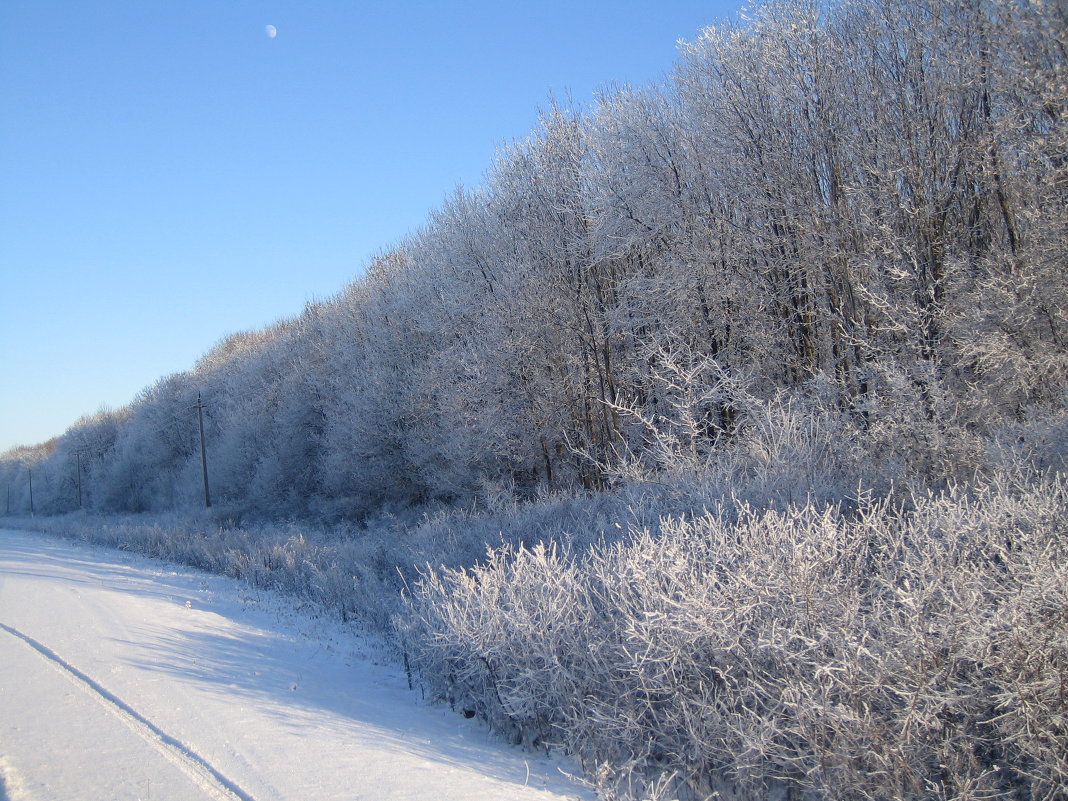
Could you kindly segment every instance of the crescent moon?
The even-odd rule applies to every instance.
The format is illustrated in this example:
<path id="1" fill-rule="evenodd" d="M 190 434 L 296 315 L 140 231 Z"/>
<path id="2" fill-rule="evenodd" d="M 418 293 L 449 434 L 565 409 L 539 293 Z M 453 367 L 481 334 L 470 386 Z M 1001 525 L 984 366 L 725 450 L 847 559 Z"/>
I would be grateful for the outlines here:
<path id="1" fill-rule="evenodd" d="M 276 37 L 277 33 L 277 28 L 273 25 L 269 24 L 265 26 L 265 31 L 267 36 L 272 39 Z"/>

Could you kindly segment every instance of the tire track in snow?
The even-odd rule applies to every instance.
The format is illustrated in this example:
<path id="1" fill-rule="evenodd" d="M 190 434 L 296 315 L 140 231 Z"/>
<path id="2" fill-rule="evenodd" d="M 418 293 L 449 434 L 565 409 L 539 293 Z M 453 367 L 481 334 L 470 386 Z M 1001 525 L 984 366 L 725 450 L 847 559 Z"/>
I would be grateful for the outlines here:
<path id="1" fill-rule="evenodd" d="M 0 629 L 24 643 L 38 653 L 52 667 L 58 671 L 76 686 L 98 701 L 157 751 L 175 765 L 216 801 L 255 801 L 255 799 L 188 746 L 165 732 L 112 693 L 46 646 L 11 626 L 0 623 Z"/>

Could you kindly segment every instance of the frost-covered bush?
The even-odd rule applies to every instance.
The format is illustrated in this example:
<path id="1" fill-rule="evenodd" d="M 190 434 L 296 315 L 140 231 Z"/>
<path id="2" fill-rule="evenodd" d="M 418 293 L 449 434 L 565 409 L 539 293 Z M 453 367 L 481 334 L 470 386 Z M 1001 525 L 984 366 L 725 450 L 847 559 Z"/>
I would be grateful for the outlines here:
<path id="1" fill-rule="evenodd" d="M 675 793 L 702 799 L 715 790 L 761 799 L 776 787 L 817 799 L 1058 798 L 1068 790 L 1068 558 L 1068 489 L 1059 478 L 1020 489 L 994 485 L 972 495 L 952 492 L 917 499 L 908 513 L 878 502 L 849 515 L 831 506 L 798 505 L 783 511 L 736 510 L 664 520 L 658 534 L 637 530 L 628 539 L 577 553 L 549 544 L 495 548 L 478 567 L 426 572 L 412 601 L 413 625 L 406 635 L 432 691 L 459 708 L 479 714 L 518 742 L 560 744 L 627 794 L 640 795 L 666 776 Z"/>
<path id="2" fill-rule="evenodd" d="M 255 586 L 279 590 L 396 638 L 434 696 L 485 719 L 519 744 L 564 748 L 582 758 L 590 773 L 623 797 L 760 797 L 789 790 L 811 798 L 1059 798 L 1068 784 L 1068 700 L 1068 488 L 1057 474 L 1026 473 L 1021 461 L 986 485 L 890 501 L 854 497 L 849 504 L 773 503 L 761 506 L 644 484 L 626 485 L 614 494 L 554 497 L 482 511 L 450 509 L 381 516 L 363 526 L 275 524 L 235 526 L 207 516 L 55 517 L 18 522 L 240 578 Z M 1015 446 L 1054 440 L 1055 420 L 1016 434 Z"/>

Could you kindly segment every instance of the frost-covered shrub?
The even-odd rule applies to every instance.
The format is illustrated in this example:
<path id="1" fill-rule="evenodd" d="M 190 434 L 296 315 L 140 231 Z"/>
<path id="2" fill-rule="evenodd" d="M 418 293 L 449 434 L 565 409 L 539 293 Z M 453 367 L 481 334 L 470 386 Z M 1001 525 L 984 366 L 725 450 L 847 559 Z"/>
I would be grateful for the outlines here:
<path id="1" fill-rule="evenodd" d="M 491 551 L 477 568 L 429 571 L 418 584 L 408 641 L 434 694 L 483 717 L 519 742 L 560 744 L 627 792 L 639 795 L 665 776 L 678 794 L 701 798 L 726 787 L 743 797 L 763 797 L 777 787 L 815 798 L 1056 798 L 1068 788 L 1066 711 L 1068 678 L 1068 492 L 1062 480 L 1050 480 L 1021 490 L 995 486 L 971 495 L 948 493 L 916 499 L 909 513 L 879 502 L 848 516 L 835 507 L 795 506 L 781 512 L 749 509 L 664 520 L 657 535 L 643 530 L 580 555 L 551 545 L 507 546 Z"/>
<path id="2" fill-rule="evenodd" d="M 1019 461 L 987 485 L 890 501 L 855 496 L 848 504 L 774 502 L 761 506 L 648 483 L 625 484 L 614 494 L 551 497 L 489 510 L 449 509 L 381 516 L 360 527 L 261 523 L 240 528 L 215 518 L 176 515 L 38 518 L 26 524 L 195 566 L 281 591 L 395 637 L 433 695 L 488 721 L 519 744 L 562 747 L 582 758 L 590 773 L 622 797 L 760 797 L 790 789 L 811 798 L 1058 798 L 1068 782 L 1068 705 L 1068 493 L 1062 476 L 1026 472 Z M 1052 422 L 1014 442 L 1053 440 Z"/>

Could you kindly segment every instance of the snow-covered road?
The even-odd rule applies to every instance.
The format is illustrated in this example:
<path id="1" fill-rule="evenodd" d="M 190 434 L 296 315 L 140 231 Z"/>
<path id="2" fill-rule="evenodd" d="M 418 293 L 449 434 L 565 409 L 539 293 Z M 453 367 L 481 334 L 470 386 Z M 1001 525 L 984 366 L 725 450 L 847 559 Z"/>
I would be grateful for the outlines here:
<path id="1" fill-rule="evenodd" d="M 373 644 L 344 628 L 298 610 L 292 601 L 249 590 L 240 583 L 112 551 L 28 533 L 0 530 L 0 801 L 152 801 L 386 799 L 533 801 L 594 796 L 565 777 L 553 762 L 500 745 L 480 726 L 440 708 L 425 706 Z"/>

